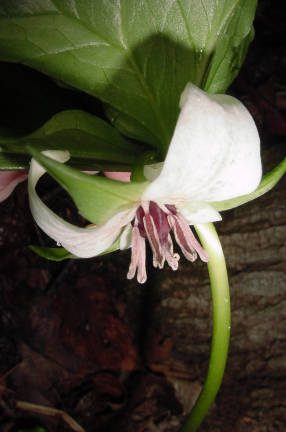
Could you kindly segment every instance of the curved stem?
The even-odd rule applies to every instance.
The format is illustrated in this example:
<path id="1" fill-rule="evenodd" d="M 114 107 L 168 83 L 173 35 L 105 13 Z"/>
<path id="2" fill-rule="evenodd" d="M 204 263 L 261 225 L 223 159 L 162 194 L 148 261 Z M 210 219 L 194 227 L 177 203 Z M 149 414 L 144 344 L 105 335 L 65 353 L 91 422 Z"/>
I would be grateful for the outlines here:
<path id="1" fill-rule="evenodd" d="M 221 384 L 227 359 L 230 334 L 230 327 L 231 321 L 229 288 L 227 272 L 225 261 L 221 245 L 217 234 L 213 224 L 201 224 L 194 226 L 204 248 L 209 254 L 208 268 L 211 286 L 213 309 L 213 331 L 211 349 L 209 364 L 206 380 L 202 390 L 190 414 L 180 432 L 195 432 L 205 417 L 216 396 Z"/>

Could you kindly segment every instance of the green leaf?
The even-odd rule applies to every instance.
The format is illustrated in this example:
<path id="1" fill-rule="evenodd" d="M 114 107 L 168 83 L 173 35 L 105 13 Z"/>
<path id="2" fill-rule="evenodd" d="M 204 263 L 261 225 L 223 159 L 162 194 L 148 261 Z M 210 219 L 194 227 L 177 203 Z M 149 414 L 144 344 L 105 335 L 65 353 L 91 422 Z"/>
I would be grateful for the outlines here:
<path id="1" fill-rule="evenodd" d="M 22 154 L 17 154 L 2 152 L 2 151 L 0 146 L 0 170 L 27 170 L 29 166 L 29 163 L 30 157 Z"/>
<path id="2" fill-rule="evenodd" d="M 237 2 L 237 7 L 236 12 L 229 10 L 227 31 L 221 31 L 216 42 L 216 48 L 213 54 L 203 80 L 203 86 L 206 91 L 210 93 L 220 93 L 225 92 L 228 87 L 239 71 L 243 63 L 250 43 L 253 39 L 254 35 L 254 31 L 250 24 L 250 19 L 253 19 L 257 5 L 257 1 L 244 0 L 239 2 L 232 1 L 233 5 Z"/>
<path id="3" fill-rule="evenodd" d="M 189 80 L 211 92 L 224 92 L 237 73 L 252 36 L 252 23 L 257 0 L 118 0 L 36 0 L 0 0 L 0 58 L 6 61 L 20 62 L 45 73 L 67 84 L 93 95 L 112 106 L 118 113 L 116 124 L 119 129 L 159 149 L 163 158 L 167 150 L 178 115 L 179 96 Z"/>
<path id="4" fill-rule="evenodd" d="M 134 182 L 126 183 L 112 180 L 98 175 L 92 176 L 81 172 L 65 164 L 60 163 L 44 155 L 33 148 L 29 147 L 28 149 L 33 157 L 52 175 L 71 196 L 79 210 L 80 214 L 88 220 L 99 225 L 103 224 L 114 215 L 119 212 L 136 206 L 140 199 L 143 192 L 149 184 L 148 182 Z"/>
<path id="5" fill-rule="evenodd" d="M 105 107 L 105 113 L 113 126 L 118 129 L 120 133 L 138 141 L 143 141 L 147 143 L 152 143 L 153 139 L 152 134 L 149 133 L 147 129 L 136 120 L 130 116 L 122 113 L 118 110 L 110 105 L 105 104 L 104 109 Z"/>
<path id="6" fill-rule="evenodd" d="M 249 194 L 228 200 L 223 201 L 219 202 L 211 202 L 212 205 L 216 210 L 221 211 L 228 210 L 239 206 L 255 199 L 271 190 L 278 182 L 282 178 L 286 171 L 286 158 L 270 172 L 263 176 L 261 183 L 255 191 Z"/>
<path id="7" fill-rule="evenodd" d="M 0 137 L 0 143 L 2 147 L 2 151 L 0 155 L 0 168 L 5 169 L 11 160 L 11 166 L 15 157 L 21 167 L 27 160 L 27 154 L 26 145 L 29 144 L 40 151 L 45 150 L 68 150 L 73 158 L 78 159 L 87 160 L 91 165 L 92 162 L 107 161 L 110 163 L 124 164 L 130 167 L 133 165 L 141 151 L 139 146 L 129 142 L 120 135 L 117 130 L 108 123 L 103 120 L 83 111 L 75 110 L 68 110 L 55 115 L 40 128 L 31 134 L 24 137 L 16 138 L 4 136 Z"/>

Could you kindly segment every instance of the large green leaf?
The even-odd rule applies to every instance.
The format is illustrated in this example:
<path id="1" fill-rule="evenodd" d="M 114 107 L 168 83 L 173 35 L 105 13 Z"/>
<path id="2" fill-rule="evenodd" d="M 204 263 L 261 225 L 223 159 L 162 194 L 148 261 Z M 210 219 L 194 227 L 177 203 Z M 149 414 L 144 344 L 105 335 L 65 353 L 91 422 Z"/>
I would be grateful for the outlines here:
<path id="1" fill-rule="evenodd" d="M 216 42 L 216 48 L 212 54 L 212 58 L 203 80 L 202 86 L 208 93 L 219 93 L 225 91 L 239 71 L 245 58 L 249 44 L 253 40 L 254 34 L 254 29 L 249 27 L 249 17 L 254 16 L 256 5 L 255 1 L 245 0 L 241 2 L 232 2 L 237 4 L 236 12 L 230 11 L 228 27 L 227 32 L 221 31 Z M 224 15 L 224 10 L 221 14 Z"/>
<path id="2" fill-rule="evenodd" d="M 112 168 L 112 164 L 122 165 L 131 167 L 136 161 L 141 151 L 139 146 L 125 140 L 114 127 L 101 119 L 82 111 L 76 110 L 72 110 L 59 113 L 54 116 L 39 129 L 31 134 L 27 136 L 19 138 L 7 137 L 0 137 L 0 143 L 2 147 L 2 151 L 0 155 L 0 169 L 10 169 L 14 168 L 14 163 L 18 162 L 18 168 L 24 168 L 28 162 L 26 146 L 28 144 L 39 150 L 68 150 L 73 158 L 77 161 L 84 160 L 89 161 L 91 168 L 93 163 L 97 164 L 103 161 L 111 163 L 110 168 Z"/>
<path id="3" fill-rule="evenodd" d="M 131 135 L 160 149 L 163 158 L 168 147 L 177 118 L 179 97 L 188 80 L 212 92 L 224 92 L 237 73 L 245 54 L 252 35 L 252 24 L 257 0 L 47 0 L 0 0 L 0 58 L 6 61 L 21 62 L 68 84 L 94 95 L 112 106 L 116 113 L 116 124 L 120 129 L 131 130 Z"/>
<path id="4" fill-rule="evenodd" d="M 119 212 L 136 206 L 139 202 L 142 194 L 148 185 L 148 182 L 135 182 L 125 183 L 96 175 L 92 176 L 81 172 L 65 164 L 60 163 L 48 157 L 29 146 L 30 153 L 61 185 L 71 196 L 75 203 L 81 215 L 90 221 L 99 225 L 103 224 L 114 215 Z"/>

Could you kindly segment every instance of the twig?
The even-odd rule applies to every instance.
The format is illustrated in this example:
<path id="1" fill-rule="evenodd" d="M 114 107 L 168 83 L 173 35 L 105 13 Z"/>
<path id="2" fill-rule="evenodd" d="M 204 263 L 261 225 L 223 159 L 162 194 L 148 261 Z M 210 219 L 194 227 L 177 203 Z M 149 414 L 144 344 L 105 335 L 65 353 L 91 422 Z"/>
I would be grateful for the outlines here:
<path id="1" fill-rule="evenodd" d="M 39 414 L 56 417 L 59 417 L 70 426 L 73 431 L 77 432 L 85 432 L 85 430 L 70 416 L 65 412 L 61 410 L 32 403 L 23 401 L 16 401 L 16 408 L 26 411 L 28 411 Z"/>

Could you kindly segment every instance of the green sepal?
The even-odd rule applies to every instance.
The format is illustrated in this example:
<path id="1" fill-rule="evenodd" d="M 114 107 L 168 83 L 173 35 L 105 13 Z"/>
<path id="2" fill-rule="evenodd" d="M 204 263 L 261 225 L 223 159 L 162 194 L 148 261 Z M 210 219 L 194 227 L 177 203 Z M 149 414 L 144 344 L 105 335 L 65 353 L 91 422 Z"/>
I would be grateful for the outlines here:
<path id="1" fill-rule="evenodd" d="M 30 245 L 29 248 L 38 255 L 49 260 L 58 262 L 62 261 L 66 259 L 76 259 L 79 258 L 69 252 L 64 248 L 43 247 L 42 247 L 35 245 Z"/>
<path id="2" fill-rule="evenodd" d="M 216 210 L 221 211 L 228 210 L 239 206 L 255 199 L 266 193 L 272 189 L 278 182 L 286 172 L 286 157 L 281 163 L 277 165 L 274 169 L 265 175 L 264 175 L 260 184 L 256 190 L 249 194 L 228 200 L 223 201 L 219 202 L 212 202 L 211 204 Z"/>
<path id="3" fill-rule="evenodd" d="M 92 176 L 81 172 L 65 164 L 60 163 L 46 156 L 29 146 L 27 149 L 30 153 L 66 191 L 70 194 L 78 209 L 81 215 L 91 222 L 99 225 L 103 224 L 113 216 L 121 211 L 131 208 L 137 205 L 143 192 L 150 182 L 132 182 L 128 183 L 116 181 L 99 175 Z"/>

